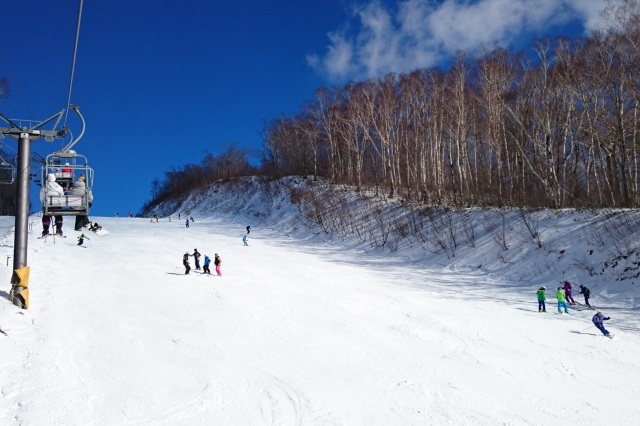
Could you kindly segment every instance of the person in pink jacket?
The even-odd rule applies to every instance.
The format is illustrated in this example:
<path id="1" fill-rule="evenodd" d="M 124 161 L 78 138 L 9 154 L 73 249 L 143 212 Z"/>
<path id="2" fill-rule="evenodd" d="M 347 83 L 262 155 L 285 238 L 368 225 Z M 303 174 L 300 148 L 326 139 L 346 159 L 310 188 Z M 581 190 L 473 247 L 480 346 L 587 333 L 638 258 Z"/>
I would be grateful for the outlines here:
<path id="1" fill-rule="evenodd" d="M 564 285 L 563 289 L 564 289 L 567 301 L 572 305 L 575 305 L 576 303 L 572 296 L 572 286 L 568 281 L 564 281 L 563 283 Z"/>

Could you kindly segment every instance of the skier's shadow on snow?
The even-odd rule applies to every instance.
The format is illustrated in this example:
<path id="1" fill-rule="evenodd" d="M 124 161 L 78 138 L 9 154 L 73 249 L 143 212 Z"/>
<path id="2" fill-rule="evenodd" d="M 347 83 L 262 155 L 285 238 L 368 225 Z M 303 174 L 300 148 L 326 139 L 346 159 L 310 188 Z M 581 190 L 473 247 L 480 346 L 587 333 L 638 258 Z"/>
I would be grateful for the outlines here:
<path id="1" fill-rule="evenodd" d="M 176 275 L 180 276 L 182 275 L 186 275 L 183 271 L 182 273 L 170 272 L 166 272 L 166 274 L 172 275 Z"/>
<path id="2" fill-rule="evenodd" d="M 585 332 L 577 331 L 573 330 L 569 332 L 576 334 L 585 335 L 598 336 L 598 334 Z"/>
<path id="3" fill-rule="evenodd" d="M 8 300 L 10 300 L 10 296 L 9 293 L 6 292 L 2 290 L 0 290 L 0 297 L 2 297 Z"/>

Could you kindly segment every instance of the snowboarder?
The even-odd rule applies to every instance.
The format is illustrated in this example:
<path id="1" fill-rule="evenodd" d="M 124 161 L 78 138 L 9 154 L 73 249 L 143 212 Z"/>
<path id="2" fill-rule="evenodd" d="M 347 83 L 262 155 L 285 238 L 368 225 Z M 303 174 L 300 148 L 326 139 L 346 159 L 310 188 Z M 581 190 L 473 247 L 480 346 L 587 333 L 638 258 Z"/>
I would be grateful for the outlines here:
<path id="1" fill-rule="evenodd" d="M 187 252 L 186 252 L 183 257 L 183 264 L 185 267 L 185 274 L 189 274 L 191 268 L 189 264 L 189 258 L 190 254 Z"/>
<path id="2" fill-rule="evenodd" d="M 84 174 L 81 174 L 78 178 L 78 180 L 73 184 L 73 188 L 71 192 L 71 195 L 85 196 L 88 203 L 88 207 L 91 207 L 93 199 L 92 191 L 86 187 L 86 179 Z M 83 226 L 85 226 L 90 222 L 87 215 L 77 215 L 75 222 L 75 231 L 81 231 Z M 72 209 L 78 210 L 82 210 L 84 207 L 72 207 Z"/>
<path id="3" fill-rule="evenodd" d="M 612 338 L 613 336 L 605 329 L 604 325 L 604 321 L 609 320 L 610 320 L 610 317 L 604 317 L 604 316 L 601 311 L 597 311 L 597 313 L 593 316 L 592 321 L 597 328 L 607 337 Z"/>
<path id="4" fill-rule="evenodd" d="M 190 217 L 190 221 L 193 222 L 194 222 L 194 221 L 193 217 Z"/>
<path id="5" fill-rule="evenodd" d="M 221 259 L 217 253 L 216 252 L 214 259 L 214 263 L 216 271 L 218 276 L 221 276 Z"/>
<path id="6" fill-rule="evenodd" d="M 561 307 L 564 307 L 565 313 L 568 313 L 568 309 L 566 301 L 566 297 L 564 291 L 562 287 L 558 287 L 557 291 L 555 295 L 558 301 L 558 312 L 561 313 Z"/>
<path id="7" fill-rule="evenodd" d="M 545 304 L 546 298 L 545 294 L 546 288 L 547 287 L 543 286 L 537 291 L 537 296 L 539 307 L 539 312 L 546 312 L 546 308 Z"/>
<path id="8" fill-rule="evenodd" d="M 211 272 L 209 266 L 211 262 L 211 260 L 205 253 L 204 258 L 203 272 L 207 274 L 211 274 Z"/>
<path id="9" fill-rule="evenodd" d="M 564 285 L 563 289 L 565 293 L 566 298 L 570 303 L 571 305 L 575 305 L 576 303 L 572 296 L 572 286 L 568 281 L 564 281 L 563 283 Z"/>
<path id="10" fill-rule="evenodd" d="M 195 268 L 196 270 L 200 270 L 200 266 L 199 259 L 201 255 L 197 250 L 198 249 L 194 249 L 194 253 L 191 255 L 194 257 L 195 261 Z"/>
<path id="11" fill-rule="evenodd" d="M 190 224 L 189 225 L 189 221 L 187 218 L 185 225 L 186 223 L 186 228 L 189 228 Z"/>
<path id="12" fill-rule="evenodd" d="M 248 246 L 247 240 L 247 236 L 245 234 L 242 239 L 242 240 L 244 244 L 244 246 Z"/>
<path id="13" fill-rule="evenodd" d="M 582 285 L 580 285 L 580 295 L 581 293 L 584 297 L 585 303 L 589 308 L 592 308 L 590 304 L 589 303 L 589 299 L 591 295 L 590 290 L 586 287 Z"/>
<path id="14" fill-rule="evenodd" d="M 249 226 L 246 227 L 247 233 L 248 234 L 249 234 L 251 229 L 251 227 Z"/>
<path id="15" fill-rule="evenodd" d="M 83 244 L 84 239 L 90 239 L 83 234 L 81 234 L 78 238 L 78 246 L 82 246 Z"/>

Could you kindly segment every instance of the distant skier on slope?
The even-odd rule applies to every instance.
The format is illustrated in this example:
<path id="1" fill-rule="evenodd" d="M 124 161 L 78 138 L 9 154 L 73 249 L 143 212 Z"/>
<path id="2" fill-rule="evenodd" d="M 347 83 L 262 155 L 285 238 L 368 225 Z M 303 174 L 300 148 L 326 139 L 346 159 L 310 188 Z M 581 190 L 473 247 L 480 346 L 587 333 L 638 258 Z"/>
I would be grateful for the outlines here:
<path id="1" fill-rule="evenodd" d="M 211 260 L 205 253 L 204 258 L 203 272 L 207 274 L 211 274 L 211 272 L 209 266 L 211 262 Z"/>
<path id="2" fill-rule="evenodd" d="M 598 310 L 596 314 L 593 316 L 592 321 L 597 328 L 607 337 L 612 338 L 613 336 L 605 329 L 604 325 L 604 321 L 609 320 L 610 320 L 610 317 L 604 317 L 604 316 L 601 311 Z"/>
<path id="3" fill-rule="evenodd" d="M 199 258 L 200 260 L 201 254 L 197 251 L 197 247 L 195 250 L 194 248 L 194 253 L 191 255 L 194 257 L 195 261 L 195 268 L 196 270 L 200 270 L 200 263 Z"/>
<path id="4" fill-rule="evenodd" d="M 216 271 L 218 276 L 221 276 L 221 259 L 217 253 L 216 252 L 214 259 L 214 263 Z"/>
<path id="5" fill-rule="evenodd" d="M 191 222 L 195 222 L 193 218 L 194 217 L 190 217 Z"/>
<path id="6" fill-rule="evenodd" d="M 189 274 L 189 273 L 191 269 L 189 262 L 189 258 L 190 254 L 187 252 L 186 252 L 183 257 L 183 264 L 185 267 L 185 274 Z"/>
<path id="7" fill-rule="evenodd" d="M 247 233 L 248 234 L 249 234 L 251 229 L 251 227 L 249 226 L 246 227 Z"/>
<path id="8" fill-rule="evenodd" d="M 244 246 L 248 246 L 247 237 L 245 234 L 242 239 L 242 240 L 244 244 Z"/>
<path id="9" fill-rule="evenodd" d="M 589 308 L 592 308 L 590 304 L 589 303 L 589 299 L 591 295 L 590 290 L 586 287 L 582 285 L 580 285 L 580 295 L 581 293 L 584 297 L 585 303 Z"/>
<path id="10" fill-rule="evenodd" d="M 537 296 L 539 307 L 539 312 L 546 312 L 546 307 L 545 305 L 546 297 L 545 292 L 547 287 L 543 286 L 537 291 Z"/>
<path id="11" fill-rule="evenodd" d="M 86 239 L 91 240 L 83 234 L 81 234 L 78 238 L 78 246 L 82 246 L 83 244 L 84 239 Z"/>
<path id="12" fill-rule="evenodd" d="M 558 301 L 558 312 L 561 313 L 561 307 L 564 307 L 565 313 L 568 313 L 568 309 L 566 301 L 566 297 L 564 291 L 562 287 L 558 287 L 557 291 L 555 295 Z"/>
<path id="13" fill-rule="evenodd" d="M 186 223 L 186 228 L 189 228 L 190 224 L 189 225 L 189 221 L 187 218 L 185 225 Z"/>
<path id="14" fill-rule="evenodd" d="M 575 305 L 576 303 L 572 296 L 572 286 L 568 281 L 564 281 L 563 284 L 564 285 L 563 289 L 565 293 L 566 299 L 571 302 L 570 303 L 571 305 Z"/>

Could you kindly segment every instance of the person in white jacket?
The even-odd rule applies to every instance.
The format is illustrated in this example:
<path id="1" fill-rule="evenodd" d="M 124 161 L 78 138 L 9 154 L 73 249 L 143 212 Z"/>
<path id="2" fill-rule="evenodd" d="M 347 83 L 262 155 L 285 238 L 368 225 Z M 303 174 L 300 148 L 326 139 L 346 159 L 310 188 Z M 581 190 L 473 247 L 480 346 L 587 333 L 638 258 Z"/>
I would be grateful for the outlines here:
<path id="1" fill-rule="evenodd" d="M 59 196 L 64 195 L 64 190 L 57 182 L 54 174 L 51 173 L 47 175 L 47 181 L 45 185 L 41 188 L 40 195 L 40 199 L 44 206 L 45 203 L 45 187 L 46 189 L 46 196 Z M 43 229 L 42 236 L 45 236 L 49 234 L 49 229 L 51 222 L 51 215 L 43 215 L 42 219 Z M 62 235 L 62 230 L 63 218 L 60 214 L 55 216 L 56 230 L 56 234 Z"/>
<path id="2" fill-rule="evenodd" d="M 92 191 L 86 187 L 86 177 L 82 173 L 73 185 L 73 189 L 71 191 L 71 195 L 78 195 L 82 196 L 87 195 L 87 201 L 90 207 L 92 204 L 93 198 Z M 81 231 L 82 227 L 90 223 L 87 215 L 76 215 L 75 230 L 77 231 Z M 74 207 L 74 209 L 83 209 L 80 207 Z"/>

